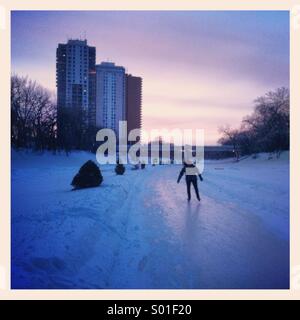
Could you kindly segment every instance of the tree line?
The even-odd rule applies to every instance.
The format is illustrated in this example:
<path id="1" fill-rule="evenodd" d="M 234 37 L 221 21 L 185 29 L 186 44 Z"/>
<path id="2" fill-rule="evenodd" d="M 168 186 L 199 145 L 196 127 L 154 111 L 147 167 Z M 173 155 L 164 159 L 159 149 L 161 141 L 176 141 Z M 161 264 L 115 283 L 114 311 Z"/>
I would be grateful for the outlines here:
<path id="1" fill-rule="evenodd" d="M 228 126 L 219 128 L 222 135 L 218 142 L 223 145 L 232 145 L 242 155 L 251 154 L 261 152 L 275 152 L 279 155 L 281 151 L 289 149 L 290 114 L 289 89 L 284 86 L 273 91 L 268 92 L 264 95 L 254 100 L 254 110 L 252 114 L 245 117 L 238 129 L 233 129 Z"/>
<path id="2" fill-rule="evenodd" d="M 95 139 L 98 128 L 92 127 L 88 124 L 88 113 L 80 107 L 70 109 L 66 108 L 57 109 L 55 95 L 27 77 L 21 77 L 15 74 L 11 78 L 11 143 L 14 148 L 30 148 L 37 151 L 50 150 L 56 151 L 63 150 L 67 153 L 72 150 L 84 150 L 95 151 L 97 147 Z M 242 120 L 241 126 L 237 129 L 233 129 L 228 126 L 220 128 L 221 137 L 218 142 L 223 145 L 231 145 L 242 154 L 248 154 L 262 152 L 278 152 L 289 149 L 289 92 L 288 88 L 283 87 L 270 92 L 254 100 L 254 112 Z"/>
<path id="3" fill-rule="evenodd" d="M 57 111 L 56 99 L 55 95 L 27 77 L 21 77 L 14 74 L 11 78 L 11 143 L 14 148 L 29 148 L 38 151 L 49 150 L 56 151 L 63 150 L 67 153 L 72 150 L 90 150 L 94 148 L 95 135 L 97 130 L 88 125 L 88 114 L 81 108 L 73 108 L 70 110 L 67 108 L 61 108 Z"/>

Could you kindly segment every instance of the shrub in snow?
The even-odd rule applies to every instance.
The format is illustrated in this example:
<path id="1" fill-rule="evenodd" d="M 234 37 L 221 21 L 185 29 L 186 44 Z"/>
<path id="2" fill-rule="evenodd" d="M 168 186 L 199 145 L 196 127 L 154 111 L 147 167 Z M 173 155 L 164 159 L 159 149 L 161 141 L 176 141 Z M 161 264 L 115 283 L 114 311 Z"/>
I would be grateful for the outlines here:
<path id="1" fill-rule="evenodd" d="M 115 171 L 117 175 L 123 175 L 125 171 L 125 168 L 123 164 L 118 162 L 115 168 Z"/>
<path id="2" fill-rule="evenodd" d="M 73 179 L 71 185 L 76 189 L 84 188 L 93 187 L 99 186 L 102 183 L 103 179 L 101 172 L 99 168 L 93 161 L 89 160 L 83 165 Z"/>
<path id="3" fill-rule="evenodd" d="M 145 163 L 143 161 L 141 164 L 141 169 L 145 169 Z"/>

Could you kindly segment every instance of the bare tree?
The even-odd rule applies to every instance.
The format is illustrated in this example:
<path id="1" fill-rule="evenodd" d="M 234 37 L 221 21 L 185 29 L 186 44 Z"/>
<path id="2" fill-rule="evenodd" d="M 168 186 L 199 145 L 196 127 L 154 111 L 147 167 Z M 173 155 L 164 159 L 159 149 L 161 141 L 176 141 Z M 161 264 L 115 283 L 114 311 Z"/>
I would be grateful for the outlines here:
<path id="1" fill-rule="evenodd" d="M 285 86 L 274 91 L 269 92 L 263 96 L 258 98 L 254 101 L 255 105 L 254 111 L 251 115 L 244 117 L 241 127 L 237 130 L 233 130 L 228 127 L 221 128 L 220 131 L 222 135 L 221 139 L 218 141 L 222 144 L 231 144 L 235 147 L 238 146 L 243 153 L 270 152 L 275 152 L 279 155 L 281 151 L 289 149 L 289 90 Z"/>
<path id="2" fill-rule="evenodd" d="M 252 115 L 248 116 L 243 120 L 244 128 L 249 131 L 255 132 L 255 139 L 259 149 L 264 151 L 280 153 L 281 150 L 289 149 L 289 89 L 282 87 L 273 92 L 269 92 L 264 96 L 260 97 L 255 100 L 255 109 Z"/>
<path id="3" fill-rule="evenodd" d="M 223 145 L 232 145 L 234 149 L 234 151 L 237 161 L 239 160 L 239 153 L 240 145 L 239 134 L 239 130 L 235 129 L 231 129 L 231 127 L 227 125 L 228 126 L 221 127 L 220 126 L 219 131 L 222 135 L 222 139 L 221 137 L 218 142 L 222 144 Z"/>
<path id="4" fill-rule="evenodd" d="M 33 148 L 37 150 L 54 149 L 56 144 L 55 142 L 56 136 L 56 106 L 54 102 L 54 99 L 49 91 L 38 85 L 26 77 L 20 77 L 15 75 L 11 77 L 11 133 L 12 145 L 17 148 Z"/>

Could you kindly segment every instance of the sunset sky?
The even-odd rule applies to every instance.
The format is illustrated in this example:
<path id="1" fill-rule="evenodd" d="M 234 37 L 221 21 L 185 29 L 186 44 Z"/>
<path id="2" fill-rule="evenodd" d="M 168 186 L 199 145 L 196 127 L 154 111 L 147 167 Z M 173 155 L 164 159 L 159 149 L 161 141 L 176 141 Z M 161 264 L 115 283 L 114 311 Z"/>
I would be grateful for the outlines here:
<path id="1" fill-rule="evenodd" d="M 55 76 L 56 48 L 59 43 L 65 43 L 68 38 L 87 38 L 89 45 L 96 47 L 97 63 L 108 60 L 125 67 L 127 72 L 143 78 L 143 128 L 147 130 L 154 128 L 200 128 L 205 130 L 205 144 L 215 144 L 220 136 L 218 128 L 223 125 L 238 126 L 244 116 L 252 112 L 254 99 L 267 91 L 283 86 L 289 86 L 289 13 L 285 11 L 278 12 L 272 11 L 259 12 L 223 11 L 155 11 L 133 11 L 63 12 L 21 11 L 12 13 L 12 44 L 11 48 L 12 62 L 12 72 L 21 75 L 27 75 L 49 89 L 55 91 Z"/>

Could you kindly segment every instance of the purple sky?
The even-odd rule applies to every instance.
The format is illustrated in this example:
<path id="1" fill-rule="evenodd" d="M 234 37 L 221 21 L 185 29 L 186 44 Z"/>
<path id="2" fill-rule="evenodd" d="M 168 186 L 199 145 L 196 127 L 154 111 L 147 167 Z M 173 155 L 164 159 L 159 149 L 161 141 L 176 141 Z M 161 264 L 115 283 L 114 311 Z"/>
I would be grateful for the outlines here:
<path id="1" fill-rule="evenodd" d="M 105 11 L 92 12 L 42 11 L 21 11 L 12 13 L 12 71 L 21 75 L 27 75 L 49 89 L 55 90 L 55 56 L 57 44 L 66 42 L 67 38 L 77 38 L 86 36 L 89 45 L 96 46 L 98 63 L 109 60 L 125 67 L 129 73 L 143 77 L 143 129 L 159 128 L 204 128 L 206 144 L 215 144 L 219 137 L 218 128 L 223 125 L 238 126 L 244 116 L 252 112 L 254 99 L 267 91 L 282 86 L 289 86 L 289 13 L 285 11 L 252 11 L 200 11 L 196 12 L 182 11 Z"/>

